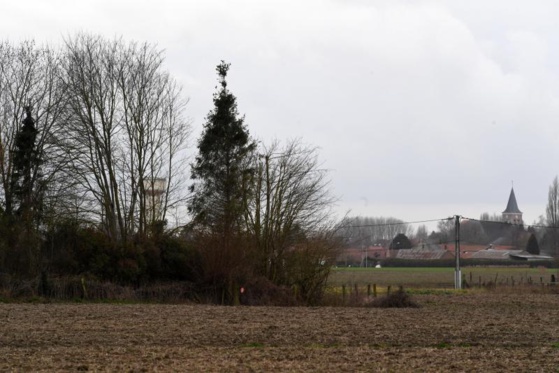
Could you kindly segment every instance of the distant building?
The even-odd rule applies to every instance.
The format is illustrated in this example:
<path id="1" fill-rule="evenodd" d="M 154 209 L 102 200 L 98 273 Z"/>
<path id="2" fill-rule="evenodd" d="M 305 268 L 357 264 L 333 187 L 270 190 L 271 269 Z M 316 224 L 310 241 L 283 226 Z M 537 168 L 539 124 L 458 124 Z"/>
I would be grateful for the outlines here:
<path id="1" fill-rule="evenodd" d="M 441 245 L 430 243 L 422 243 L 410 249 L 405 249 L 395 250 L 394 257 L 398 259 L 419 260 L 427 260 L 448 259 L 452 259 L 455 257 L 453 251 L 444 249 Z"/>
<path id="2" fill-rule="evenodd" d="M 339 254 L 336 260 L 337 265 L 341 266 L 364 267 L 373 267 L 382 259 L 387 258 L 387 248 L 380 246 L 367 246 L 369 247 L 357 248 L 346 248 Z"/>
<path id="3" fill-rule="evenodd" d="M 513 187 L 511 190 L 507 206 L 505 210 L 502 214 L 503 221 L 508 223 L 515 224 L 523 224 L 522 216 L 522 212 L 519 210 L 515 195 Z"/>
<path id="4" fill-rule="evenodd" d="M 162 178 L 155 178 L 153 179 L 144 181 L 144 187 L 145 191 L 147 220 L 149 222 L 154 222 L 161 219 L 163 210 L 163 197 L 166 191 L 166 179 Z"/>

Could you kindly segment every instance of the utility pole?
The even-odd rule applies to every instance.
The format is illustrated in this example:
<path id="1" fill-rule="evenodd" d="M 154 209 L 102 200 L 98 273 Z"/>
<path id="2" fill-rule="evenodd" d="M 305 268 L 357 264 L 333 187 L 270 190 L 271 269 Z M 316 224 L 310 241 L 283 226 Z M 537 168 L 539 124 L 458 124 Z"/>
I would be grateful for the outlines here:
<path id="1" fill-rule="evenodd" d="M 455 218 L 455 256 L 456 260 L 455 275 L 455 289 L 461 289 L 462 285 L 460 265 L 460 216 L 456 215 Z"/>

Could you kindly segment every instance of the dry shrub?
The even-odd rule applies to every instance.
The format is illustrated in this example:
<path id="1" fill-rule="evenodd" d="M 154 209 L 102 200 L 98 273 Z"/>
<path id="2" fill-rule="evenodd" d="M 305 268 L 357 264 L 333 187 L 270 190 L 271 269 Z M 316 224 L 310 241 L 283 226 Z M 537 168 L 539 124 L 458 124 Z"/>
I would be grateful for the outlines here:
<path id="1" fill-rule="evenodd" d="M 128 287 L 101 281 L 94 279 L 88 279 L 81 277 L 57 277 L 49 279 L 49 298 L 60 300 L 75 300 L 80 299 L 96 301 L 101 300 L 135 300 L 134 290 Z"/>
<path id="2" fill-rule="evenodd" d="M 66 300 L 77 299 L 84 299 L 94 301 L 151 301 L 169 303 L 182 302 L 192 300 L 194 292 L 192 284 L 187 282 L 177 282 L 154 284 L 137 288 L 130 286 L 124 286 L 117 284 L 90 279 L 86 280 L 82 278 L 60 278 L 53 281 L 53 285 L 52 297 L 56 299 Z"/>
<path id="3" fill-rule="evenodd" d="M 324 294 L 320 302 L 320 306 L 330 307 L 353 306 L 353 304 L 348 304 L 345 298 L 341 294 L 336 291 L 334 287 L 329 287 L 325 289 Z"/>
<path id="4" fill-rule="evenodd" d="M 481 288 L 473 289 L 469 289 L 470 292 L 476 290 L 504 294 L 515 294 L 519 295 L 528 294 L 559 294 L 559 286 L 551 283 L 549 284 L 529 284 L 513 286 L 508 286 L 500 284 L 496 285 L 490 281 L 491 286 L 482 286 Z"/>
<path id="5" fill-rule="evenodd" d="M 247 238 L 241 235 L 230 235 L 226 237 L 216 233 L 197 232 L 196 234 L 195 241 L 200 260 L 201 274 L 198 282 L 200 292 L 199 297 L 210 302 L 225 305 L 231 305 L 236 303 L 238 284 L 243 283 L 251 269 L 250 245 L 247 245 Z"/>
<path id="6" fill-rule="evenodd" d="M 35 290 L 36 286 L 34 285 L 32 281 L 21 281 L 17 280 L 12 282 L 9 291 L 10 297 L 15 298 L 29 298 L 35 296 Z"/>
<path id="7" fill-rule="evenodd" d="M 283 267 L 287 284 L 292 285 L 296 292 L 296 297 L 302 301 L 307 305 L 315 306 L 321 304 L 331 270 L 338 252 L 337 240 L 329 236 L 330 232 L 319 233 L 310 239 L 306 239 L 297 245 L 285 255 Z"/>
<path id="8" fill-rule="evenodd" d="M 411 296 L 404 291 L 403 287 L 400 287 L 396 292 L 388 294 L 386 296 L 374 299 L 369 305 L 370 307 L 385 308 L 418 308 L 421 306 L 411 298 Z"/>
<path id="9" fill-rule="evenodd" d="M 9 274 L 0 272 L 0 299 L 26 298 L 30 298 L 36 295 L 36 291 L 37 282 L 32 280 L 26 280 L 15 278 Z"/>
<path id="10" fill-rule="evenodd" d="M 264 277 L 258 277 L 248 281 L 243 287 L 243 291 L 240 295 L 240 301 L 242 305 L 261 306 L 290 306 L 297 305 L 297 300 L 296 300 L 292 290 L 288 287 L 276 285 Z"/>
<path id="11" fill-rule="evenodd" d="M 196 300 L 196 295 L 194 285 L 188 282 L 173 282 L 171 283 L 164 283 L 141 287 L 135 291 L 135 295 L 138 300 L 147 301 L 153 301 L 167 303 L 179 303 L 192 301 Z"/>

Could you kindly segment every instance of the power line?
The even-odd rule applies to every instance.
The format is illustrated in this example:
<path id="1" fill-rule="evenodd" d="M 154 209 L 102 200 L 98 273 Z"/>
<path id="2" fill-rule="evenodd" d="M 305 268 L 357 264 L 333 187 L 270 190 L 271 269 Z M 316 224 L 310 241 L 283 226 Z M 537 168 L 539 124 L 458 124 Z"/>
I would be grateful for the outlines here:
<path id="1" fill-rule="evenodd" d="M 341 228 L 353 228 L 372 227 L 393 226 L 409 225 L 416 224 L 426 223 L 431 222 L 435 222 L 445 220 L 450 220 L 455 219 L 452 217 L 447 217 L 449 218 L 436 219 L 432 219 L 417 221 L 403 222 L 381 223 L 376 224 L 354 225 L 342 225 Z"/>
<path id="2" fill-rule="evenodd" d="M 355 237 L 355 238 L 347 236 L 338 236 L 339 238 L 347 240 L 346 244 L 353 245 L 366 244 L 370 246 L 378 246 L 382 241 L 386 241 L 386 243 L 391 243 L 393 240 L 393 238 L 381 240 L 379 240 L 380 242 L 369 244 L 367 242 L 372 236 L 372 235 L 364 237 Z M 455 241 L 452 239 L 447 239 L 443 241 L 429 242 L 422 243 L 425 245 L 442 245 L 453 244 Z"/>
<path id="3" fill-rule="evenodd" d="M 461 217 L 462 219 L 467 220 L 475 221 L 483 223 L 488 223 L 504 225 L 518 227 L 522 227 L 526 226 L 529 228 L 533 228 L 552 229 L 559 229 L 559 226 L 534 225 L 532 224 L 528 225 L 521 223 L 512 223 L 501 221 L 485 220 L 470 218 L 465 217 Z"/>
<path id="4" fill-rule="evenodd" d="M 425 223 L 443 221 L 451 221 L 455 218 L 453 217 L 442 218 L 438 219 L 430 219 L 415 221 L 407 221 L 393 222 L 370 224 L 354 225 L 348 224 L 340 226 L 340 228 L 363 228 L 372 227 L 395 226 L 408 225 Z M 459 215 L 454 215 L 459 217 L 463 220 L 478 221 L 476 222 L 485 223 L 498 224 L 503 225 L 521 227 L 535 228 L 550 229 L 559 229 L 559 226 L 537 225 L 532 224 L 516 223 L 512 223 L 503 221 L 485 220 L 466 217 Z"/>
<path id="5" fill-rule="evenodd" d="M 357 228 L 369 228 L 393 226 L 399 226 L 417 224 L 434 222 L 445 221 L 453 221 L 457 215 L 462 220 L 476 221 L 482 223 L 498 224 L 503 226 L 516 227 L 523 227 L 526 225 L 519 223 L 512 223 L 500 221 L 486 220 L 477 219 L 465 217 L 456 214 L 455 216 L 451 217 L 436 219 L 428 219 L 424 220 L 403 222 L 404 221 L 396 222 L 381 223 L 373 224 L 351 225 L 349 224 L 340 226 L 338 230 Z M 359 237 L 342 235 L 338 236 L 343 239 L 350 240 L 354 243 L 364 242 L 375 236 L 374 232 L 364 237 Z M 541 225 L 527 225 L 528 228 L 551 229 L 559 229 L 559 226 L 557 227 Z M 440 242 L 440 244 L 446 244 L 454 242 L 452 240 L 447 242 Z"/>

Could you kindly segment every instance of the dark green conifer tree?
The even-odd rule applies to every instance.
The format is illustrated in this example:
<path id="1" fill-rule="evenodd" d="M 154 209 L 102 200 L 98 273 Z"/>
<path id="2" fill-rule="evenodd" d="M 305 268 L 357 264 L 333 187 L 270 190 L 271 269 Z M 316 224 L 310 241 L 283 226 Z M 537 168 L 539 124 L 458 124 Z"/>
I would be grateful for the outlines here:
<path id="1" fill-rule="evenodd" d="M 249 161 L 256 147 L 255 143 L 250 137 L 249 132 L 244 123 L 244 117 L 239 116 L 237 109 L 236 97 L 228 90 L 226 78 L 230 65 L 222 61 L 217 67 L 220 85 L 217 93 L 213 95 L 214 109 L 208 114 L 202 135 L 198 142 L 198 154 L 192 167 L 192 178 L 195 182 L 191 187 L 192 197 L 189 207 L 189 211 L 193 216 L 195 224 L 209 228 L 213 231 L 229 234 L 240 228 L 244 205 L 247 197 L 247 182 L 253 170 Z"/>
<path id="2" fill-rule="evenodd" d="M 218 303 L 234 304 L 238 302 L 238 285 L 250 270 L 250 266 L 247 262 L 248 251 L 244 221 L 245 213 L 251 197 L 250 186 L 253 173 L 252 158 L 257 144 L 252 140 L 244 123 L 244 118 L 238 115 L 236 97 L 227 89 L 226 77 L 230 65 L 222 61 L 217 67 L 219 82 L 218 91 L 213 95 L 214 108 L 208 115 L 202 134 L 198 142 L 198 154 L 192 167 L 192 178 L 194 182 L 190 190 L 192 194 L 188 208 L 193 217 L 192 226 L 197 237 L 198 247 L 202 257 L 205 283 L 214 289 L 214 294 Z"/>
<path id="3" fill-rule="evenodd" d="M 30 222 L 33 220 L 33 213 L 37 211 L 36 200 L 34 190 L 37 183 L 38 173 L 38 169 L 41 161 L 37 153 L 35 141 L 38 132 L 35 126 L 35 122 L 31 114 L 31 107 L 25 107 L 26 116 L 23 121 L 23 125 L 17 134 L 15 140 L 15 147 L 13 155 L 13 170 L 11 180 L 11 188 L 13 195 L 13 200 L 14 204 L 9 210 L 13 209 L 13 213 L 21 219 Z"/>
<path id="4" fill-rule="evenodd" d="M 35 275 L 39 265 L 40 239 L 37 228 L 41 202 L 39 197 L 40 193 L 38 186 L 40 177 L 39 172 L 41 161 L 36 149 L 36 143 L 37 131 L 30 107 L 25 107 L 26 116 L 22 126 L 16 134 L 12 154 L 12 171 L 10 181 L 10 189 L 11 193 L 10 200 L 6 199 L 6 212 L 7 223 L 6 228 L 9 232 L 6 237 L 7 251 L 4 265 L 13 275 L 26 277 Z"/>
<path id="5" fill-rule="evenodd" d="M 410 249 L 412 248 L 412 244 L 408 237 L 404 234 L 402 233 L 398 233 L 393 239 L 390 245 L 390 249 L 393 250 L 406 249 Z"/>
<path id="6" fill-rule="evenodd" d="M 536 236 L 532 233 L 529 238 L 527 242 L 526 249 L 527 252 L 533 255 L 538 255 L 540 254 L 540 250 L 538 242 Z"/>

